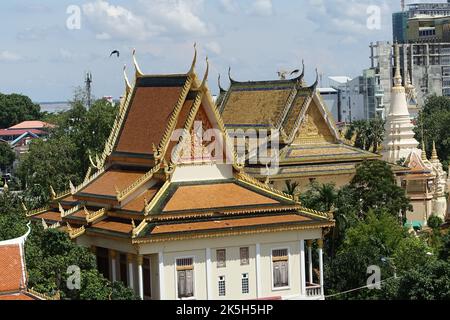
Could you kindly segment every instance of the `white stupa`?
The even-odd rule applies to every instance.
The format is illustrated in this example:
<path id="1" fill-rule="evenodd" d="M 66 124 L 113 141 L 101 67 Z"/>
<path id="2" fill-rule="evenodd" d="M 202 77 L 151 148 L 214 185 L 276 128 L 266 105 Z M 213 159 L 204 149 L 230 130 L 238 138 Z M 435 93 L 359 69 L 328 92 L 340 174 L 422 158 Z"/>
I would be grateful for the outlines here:
<path id="1" fill-rule="evenodd" d="M 402 77 L 400 71 L 400 64 L 399 47 L 397 43 L 395 46 L 395 51 L 396 69 L 394 79 L 394 85 L 391 94 L 391 104 L 389 112 L 386 118 L 385 134 L 385 138 L 383 146 L 383 159 L 388 162 L 395 163 L 402 159 L 406 159 L 412 151 L 417 149 L 419 142 L 414 138 L 415 134 L 413 131 L 414 126 L 408 109 L 408 105 L 405 88 L 402 83 Z"/>

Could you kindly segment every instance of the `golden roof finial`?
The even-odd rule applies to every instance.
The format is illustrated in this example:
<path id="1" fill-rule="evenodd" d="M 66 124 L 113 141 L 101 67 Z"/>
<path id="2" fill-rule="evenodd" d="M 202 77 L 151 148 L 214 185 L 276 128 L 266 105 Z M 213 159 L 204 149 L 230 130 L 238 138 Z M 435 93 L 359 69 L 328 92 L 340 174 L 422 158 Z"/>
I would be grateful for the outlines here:
<path id="1" fill-rule="evenodd" d="M 125 65 L 124 64 L 123 71 L 124 77 L 126 88 L 126 93 L 129 94 L 131 90 L 131 86 L 127 75 L 126 70 L 127 66 Z"/>
<path id="2" fill-rule="evenodd" d="M 426 142 L 422 141 L 422 160 L 428 160 L 427 157 L 425 145 L 425 143 Z"/>
<path id="3" fill-rule="evenodd" d="M 197 60 L 197 43 L 194 43 L 194 57 L 192 62 L 191 67 L 189 71 L 189 74 L 193 74 L 195 72 L 195 68 Z"/>
<path id="4" fill-rule="evenodd" d="M 135 68 L 136 76 L 136 78 L 143 77 L 144 75 L 140 68 L 136 58 L 136 49 L 133 49 L 133 60 Z"/>
<path id="5" fill-rule="evenodd" d="M 439 160 L 437 152 L 436 145 L 435 141 L 433 141 L 433 142 L 432 158 L 430 159 L 435 160 Z"/>
<path id="6" fill-rule="evenodd" d="M 50 185 L 50 191 L 52 199 L 55 199 L 57 195 L 53 187 Z"/>
<path id="7" fill-rule="evenodd" d="M 134 219 L 132 219 L 131 222 L 133 229 L 136 229 L 136 225 Z"/>
<path id="8" fill-rule="evenodd" d="M 205 88 L 209 74 L 209 70 L 210 66 L 209 65 L 209 60 L 207 56 L 206 58 L 206 62 L 207 66 L 203 80 L 201 85 L 199 89 L 201 89 Z"/>

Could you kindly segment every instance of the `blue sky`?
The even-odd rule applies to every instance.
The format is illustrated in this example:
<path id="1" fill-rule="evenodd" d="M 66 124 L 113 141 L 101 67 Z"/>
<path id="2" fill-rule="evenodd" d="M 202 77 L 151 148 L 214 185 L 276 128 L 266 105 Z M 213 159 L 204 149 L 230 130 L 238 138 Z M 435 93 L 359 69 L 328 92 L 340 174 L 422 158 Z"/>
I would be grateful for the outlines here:
<path id="1" fill-rule="evenodd" d="M 35 101 L 50 101 L 71 99 L 74 88 L 82 84 L 84 73 L 89 69 L 94 75 L 93 93 L 98 97 L 106 95 L 121 96 L 123 89 L 122 66 L 127 63 L 129 77 L 133 77 L 131 50 L 136 47 L 138 60 L 145 73 L 187 72 L 192 59 L 194 42 L 198 43 L 200 58 L 197 71 L 204 72 L 204 56 L 209 55 L 212 70 L 208 81 L 212 91 L 217 93 L 217 75 L 221 72 L 224 87 L 229 86 L 226 75 L 228 66 L 232 67 L 233 77 L 237 80 L 274 79 L 278 69 L 292 70 L 300 67 L 302 58 L 306 62 L 306 80 L 311 83 L 315 79 L 314 68 L 318 68 L 325 78 L 331 75 L 343 75 L 356 76 L 369 65 L 369 42 L 380 40 L 391 40 L 391 12 L 398 11 L 400 1 L 382 0 L 136 0 L 129 1 L 99 0 L 76 1 L 56 0 L 42 1 L 28 0 L 0 1 L 0 92 L 6 93 L 15 92 L 28 95 Z M 81 9 L 81 28 L 73 30 L 67 29 L 66 22 L 69 16 L 66 11 L 71 4 Z M 377 5 L 381 13 L 380 28 L 371 29 L 367 27 L 367 7 Z M 121 52 L 121 58 L 109 58 L 109 54 L 114 48 Z"/>

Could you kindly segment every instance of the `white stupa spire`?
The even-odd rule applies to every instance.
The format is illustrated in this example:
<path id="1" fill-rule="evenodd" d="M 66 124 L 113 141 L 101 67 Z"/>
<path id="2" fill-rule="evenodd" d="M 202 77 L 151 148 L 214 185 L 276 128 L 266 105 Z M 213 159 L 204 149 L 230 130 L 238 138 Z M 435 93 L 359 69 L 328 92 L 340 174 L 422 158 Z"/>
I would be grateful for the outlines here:
<path id="1" fill-rule="evenodd" d="M 407 158 L 411 151 L 416 150 L 419 145 L 418 141 L 414 137 L 415 135 L 413 131 L 414 127 L 412 123 L 408 108 L 407 98 L 400 71 L 400 62 L 399 45 L 395 43 L 395 63 L 396 61 L 394 80 L 394 84 L 391 95 L 391 107 L 386 119 L 386 130 L 383 151 L 383 156 L 384 160 L 394 163 L 398 162 L 399 160 Z"/>

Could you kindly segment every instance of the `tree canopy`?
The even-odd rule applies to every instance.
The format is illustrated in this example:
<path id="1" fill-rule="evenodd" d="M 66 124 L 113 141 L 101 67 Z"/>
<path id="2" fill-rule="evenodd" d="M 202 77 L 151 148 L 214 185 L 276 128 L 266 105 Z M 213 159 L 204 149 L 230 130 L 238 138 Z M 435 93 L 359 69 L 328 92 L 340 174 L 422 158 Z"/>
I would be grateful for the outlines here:
<path id="1" fill-rule="evenodd" d="M 9 95 L 0 93 L 0 128 L 8 128 L 21 122 L 31 120 L 40 120 L 43 115 L 40 110 L 40 106 L 32 102 L 30 98 L 26 96 L 17 94 L 11 94 Z"/>
<path id="2" fill-rule="evenodd" d="M 13 165 L 15 158 L 15 154 L 8 143 L 2 142 L 0 140 L 0 171 L 2 171 L 9 167 Z"/>

